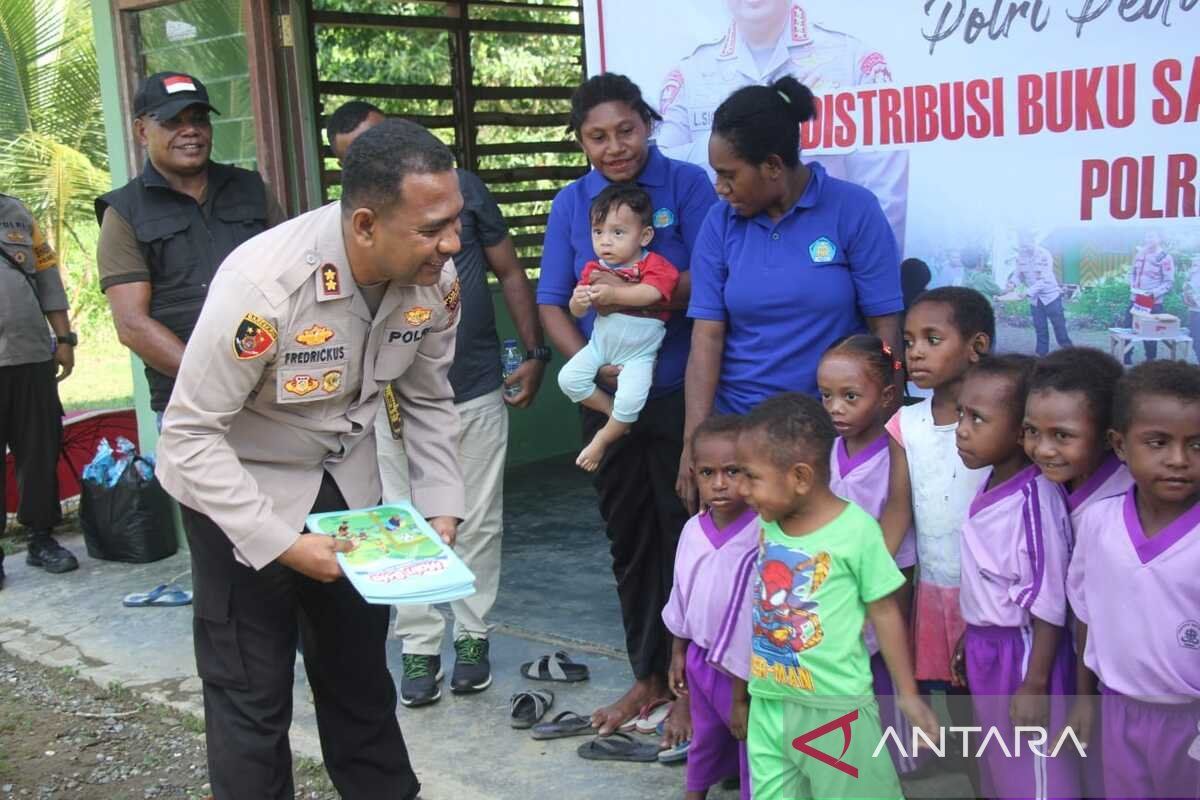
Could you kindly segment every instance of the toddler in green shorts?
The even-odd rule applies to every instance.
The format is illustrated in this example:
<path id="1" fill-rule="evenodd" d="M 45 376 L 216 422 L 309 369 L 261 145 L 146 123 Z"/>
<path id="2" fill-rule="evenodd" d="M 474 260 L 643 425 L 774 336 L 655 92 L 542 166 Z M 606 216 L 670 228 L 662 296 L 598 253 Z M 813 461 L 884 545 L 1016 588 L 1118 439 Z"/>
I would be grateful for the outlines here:
<path id="1" fill-rule="evenodd" d="M 738 441 L 739 491 L 763 520 L 752 609 L 753 629 L 750 680 L 735 686 L 735 706 L 740 712 L 749 702 L 748 749 L 753 796 L 757 800 L 793 800 L 797 798 L 902 798 L 901 790 L 887 747 L 879 747 L 882 734 L 868 654 L 862 636 L 865 620 L 871 620 L 896 690 L 897 704 L 910 721 L 937 742 L 938 719 L 918 695 L 908 646 L 905 620 L 892 594 L 906 581 L 888 550 L 878 523 L 864 510 L 835 496 L 829 488 L 830 454 L 837 431 L 820 401 L 792 392 L 767 399 L 748 415 Z"/>

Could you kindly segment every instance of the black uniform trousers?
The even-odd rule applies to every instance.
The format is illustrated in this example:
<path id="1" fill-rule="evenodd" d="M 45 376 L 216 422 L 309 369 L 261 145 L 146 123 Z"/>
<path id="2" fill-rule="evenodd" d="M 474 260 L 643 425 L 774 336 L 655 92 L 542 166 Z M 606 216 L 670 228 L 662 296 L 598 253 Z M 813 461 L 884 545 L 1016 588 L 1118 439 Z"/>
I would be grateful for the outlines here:
<path id="1" fill-rule="evenodd" d="M 32 530 L 51 529 L 62 521 L 57 473 L 62 437 L 62 408 L 58 397 L 56 378 L 57 366 L 53 360 L 10 366 L 0 366 L 0 458 L 6 446 L 12 451 L 16 466 L 16 478 L 19 490 L 18 521 Z M 0 459 L 0 510 L 0 533 L 5 529 L 7 509 L 3 489 L 7 479 L 5 461 Z"/>
<path id="2" fill-rule="evenodd" d="M 410 800 L 420 790 L 396 716 L 397 691 L 386 662 L 385 646 L 389 627 L 389 607 L 367 604 L 345 578 L 324 585 L 275 562 L 258 571 L 236 562 L 231 542 L 210 518 L 184 507 L 183 516 L 191 551 L 194 594 L 194 644 L 198 673 L 203 685 L 210 782 L 216 800 L 292 800 L 294 794 L 289 729 L 291 725 L 297 636 L 302 640 L 305 667 L 315 704 L 320 742 L 327 770 L 340 795 L 347 800 Z M 348 506 L 327 472 L 312 511 L 342 510 Z"/>
<path id="3" fill-rule="evenodd" d="M 628 434 L 609 447 L 593 482 L 599 496 L 600 512 L 606 524 L 631 667 L 637 680 L 667 673 L 670 661 L 671 638 L 660 616 L 672 589 L 674 560 L 679 537 L 688 515 L 675 490 L 683 443 L 684 397 L 682 391 L 649 400 Z M 587 409 L 582 410 L 583 439 L 587 443 L 608 419 L 603 414 Z"/>

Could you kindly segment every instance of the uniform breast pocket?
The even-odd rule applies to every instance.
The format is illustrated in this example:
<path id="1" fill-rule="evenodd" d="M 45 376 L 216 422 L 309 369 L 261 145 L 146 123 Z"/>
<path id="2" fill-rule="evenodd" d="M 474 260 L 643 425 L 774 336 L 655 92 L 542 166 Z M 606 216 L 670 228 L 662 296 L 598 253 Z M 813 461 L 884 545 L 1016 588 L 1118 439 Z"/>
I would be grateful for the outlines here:
<path id="1" fill-rule="evenodd" d="M 416 356 L 419 344 L 430 331 L 432 325 L 422 325 L 403 328 L 386 328 L 383 343 L 376 358 L 374 376 L 378 381 L 389 381 L 399 377 L 409 368 Z"/>

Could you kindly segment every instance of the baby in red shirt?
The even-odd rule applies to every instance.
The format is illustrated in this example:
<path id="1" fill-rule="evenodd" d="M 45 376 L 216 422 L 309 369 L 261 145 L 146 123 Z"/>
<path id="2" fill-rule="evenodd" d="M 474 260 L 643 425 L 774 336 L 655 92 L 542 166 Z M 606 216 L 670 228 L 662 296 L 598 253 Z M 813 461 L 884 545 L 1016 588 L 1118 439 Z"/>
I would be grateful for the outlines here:
<path id="1" fill-rule="evenodd" d="M 669 302 L 679 278 L 678 270 L 662 257 L 645 249 L 654 237 L 652 201 L 645 191 L 631 184 L 611 184 L 591 204 L 592 242 L 598 260 L 587 263 L 568 305 L 573 315 L 581 318 L 594 309 L 605 312 L 614 307 L 620 310 L 597 314 L 589 342 L 571 358 L 559 373 L 559 386 L 570 399 L 610 417 L 582 451 L 575 462 L 588 472 L 597 470 L 608 447 L 627 432 L 644 407 L 653 379 L 655 361 L 663 340 L 669 313 L 658 308 Z M 595 384 L 598 371 L 607 364 L 620 367 L 616 393 L 612 396 Z"/>

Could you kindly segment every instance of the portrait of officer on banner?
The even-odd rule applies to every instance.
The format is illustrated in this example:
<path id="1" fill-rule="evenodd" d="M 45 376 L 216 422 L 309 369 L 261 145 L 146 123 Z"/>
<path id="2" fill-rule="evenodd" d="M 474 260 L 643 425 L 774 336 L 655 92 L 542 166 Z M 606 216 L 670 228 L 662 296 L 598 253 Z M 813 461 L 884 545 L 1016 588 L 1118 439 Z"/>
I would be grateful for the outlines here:
<path id="1" fill-rule="evenodd" d="M 700 44 L 667 73 L 660 91 L 659 111 L 664 119 L 656 131 L 656 144 L 669 156 L 701 165 L 714 177 L 708 162 L 708 143 L 714 111 L 735 90 L 753 84 L 768 85 L 784 75 L 791 75 L 810 88 L 817 97 L 893 81 L 886 57 L 849 34 L 828 28 L 811 19 L 805 4 L 794 0 L 723 0 L 730 17 L 724 33 Z M 902 248 L 904 243 L 908 177 L 908 153 L 903 151 L 869 152 L 855 150 L 845 153 L 812 156 L 833 176 L 865 186 L 877 196 Z"/>

